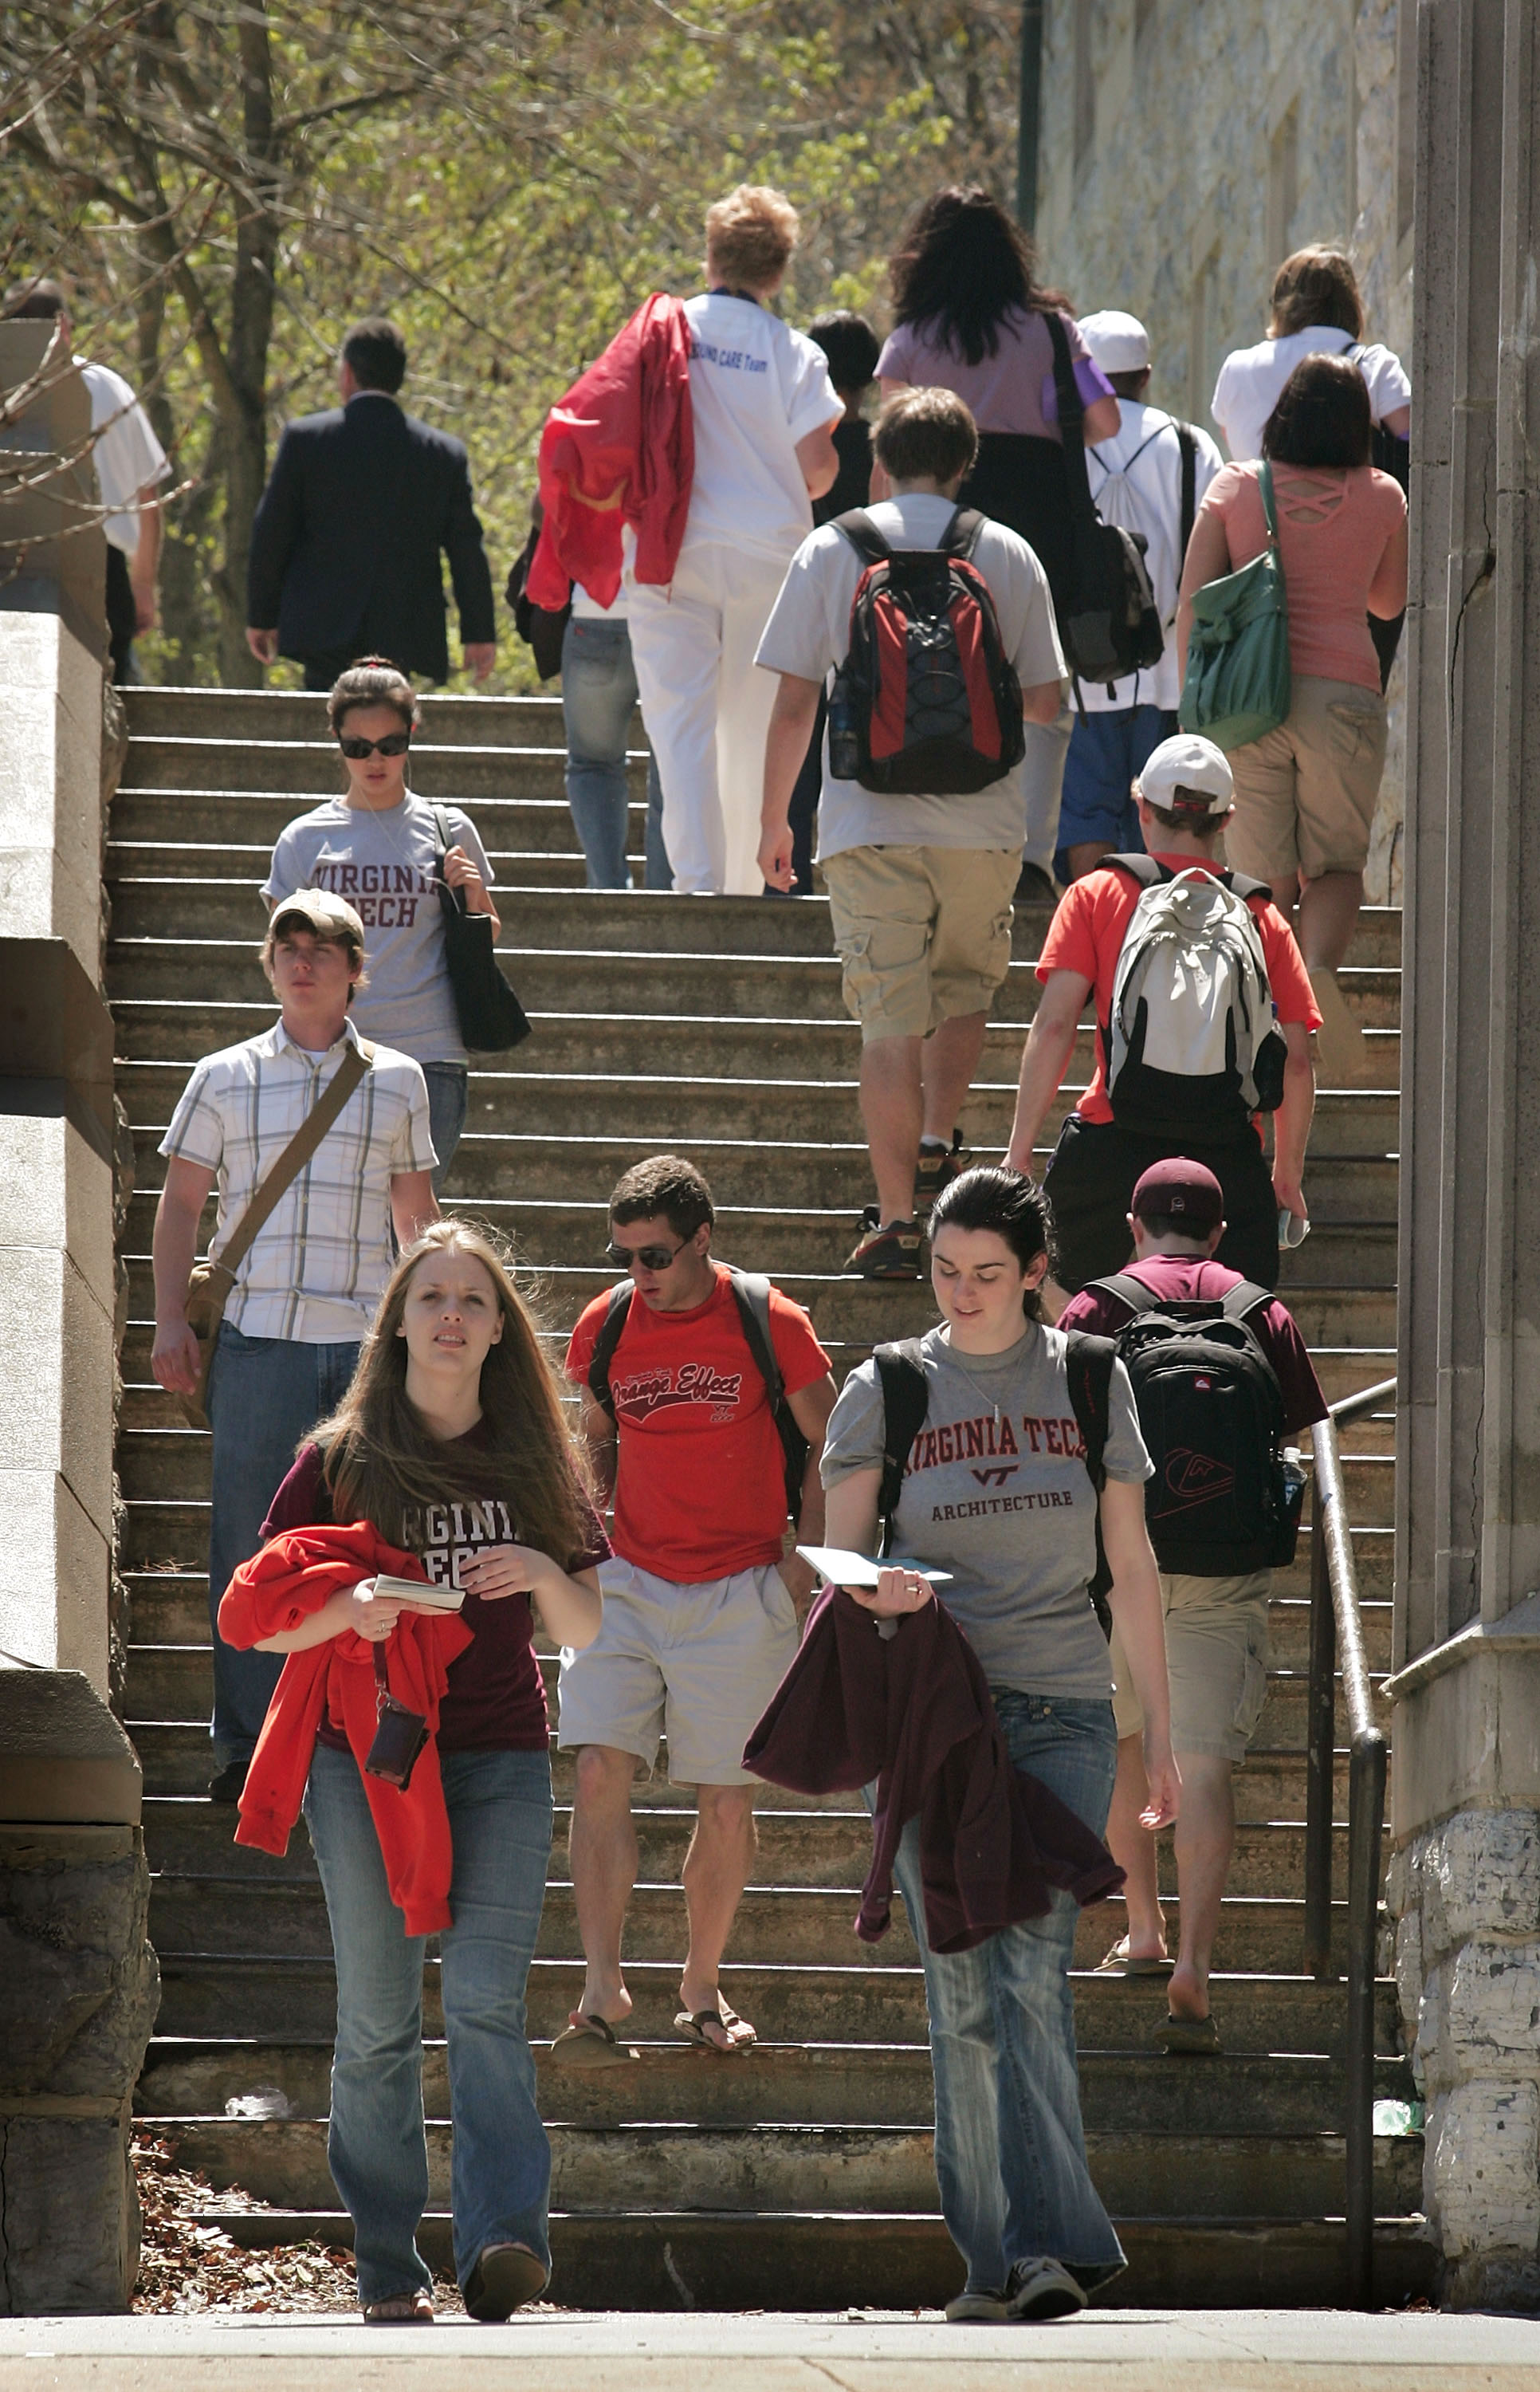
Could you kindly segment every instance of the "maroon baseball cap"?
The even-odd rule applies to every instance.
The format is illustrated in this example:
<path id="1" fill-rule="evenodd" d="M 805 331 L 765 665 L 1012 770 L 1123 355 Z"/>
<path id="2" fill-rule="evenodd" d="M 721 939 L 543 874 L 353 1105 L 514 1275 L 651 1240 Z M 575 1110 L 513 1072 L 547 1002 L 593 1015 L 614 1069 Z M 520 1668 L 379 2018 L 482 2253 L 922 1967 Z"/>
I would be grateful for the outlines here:
<path id="1" fill-rule="evenodd" d="M 1206 1167 L 1190 1160 L 1178 1157 L 1163 1159 L 1145 1171 L 1134 1188 L 1130 1210 L 1138 1219 L 1167 1216 L 1190 1224 L 1195 1234 L 1203 1235 L 1220 1225 L 1224 1217 L 1223 1191 L 1217 1177 Z"/>

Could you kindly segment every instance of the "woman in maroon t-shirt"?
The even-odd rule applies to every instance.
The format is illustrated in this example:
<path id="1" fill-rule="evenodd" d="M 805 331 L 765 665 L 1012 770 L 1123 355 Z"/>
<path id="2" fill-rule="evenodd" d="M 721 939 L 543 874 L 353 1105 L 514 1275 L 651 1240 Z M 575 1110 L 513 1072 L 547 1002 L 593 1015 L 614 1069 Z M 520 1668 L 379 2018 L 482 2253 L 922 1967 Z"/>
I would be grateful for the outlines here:
<path id="1" fill-rule="evenodd" d="M 602 1605 L 595 1566 L 607 1554 L 537 1328 L 491 1240 L 459 1221 L 438 1221 L 400 1255 L 344 1403 L 303 1449 L 272 1503 L 265 1536 L 320 1522 L 368 1520 L 388 1541 L 421 1554 L 431 1580 L 460 1587 L 472 1643 L 449 1667 L 437 1738 L 453 1850 L 452 1925 L 439 1939 L 453 2136 L 451 2194 L 457 2273 L 472 2316 L 498 2320 L 542 2292 L 549 2278 L 549 2145 L 537 2103 L 524 2000 L 544 1894 L 553 1814 L 543 1689 L 532 1642 L 532 1601 L 548 1632 L 567 1646 L 585 1647 L 598 1635 Z M 432 2321 L 431 2276 L 415 2242 L 430 2189 L 421 2089 L 422 1937 L 408 1937 L 391 1895 L 358 1766 L 343 1737 L 323 1725 L 313 1757 L 304 1810 L 322 1879 L 336 1960 L 338 2008 L 328 2157 L 353 2221 L 360 2300 L 369 2321 Z M 365 1581 L 263 1649 L 304 1650 L 346 1630 L 382 1642 L 403 1605 Z"/>

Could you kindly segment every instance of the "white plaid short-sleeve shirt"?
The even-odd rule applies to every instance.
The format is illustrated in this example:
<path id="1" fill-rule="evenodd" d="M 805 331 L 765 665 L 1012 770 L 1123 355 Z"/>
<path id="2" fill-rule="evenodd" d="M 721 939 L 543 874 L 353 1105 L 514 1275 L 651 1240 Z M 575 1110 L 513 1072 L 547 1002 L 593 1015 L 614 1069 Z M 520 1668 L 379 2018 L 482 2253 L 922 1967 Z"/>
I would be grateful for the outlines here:
<path id="1" fill-rule="evenodd" d="M 390 1190 L 392 1177 L 434 1167 L 425 1079 L 419 1063 L 395 1050 L 376 1046 L 374 1062 L 310 1160 L 280 1199 L 239 1267 L 224 1318 L 245 1334 L 307 1343 L 355 1342 L 367 1332 L 393 1266 Z M 252 1197 L 341 1066 L 346 1046 L 359 1043 L 352 1020 L 328 1052 L 317 1056 L 295 1045 L 278 1021 L 270 1030 L 200 1061 L 177 1106 L 159 1152 L 212 1169 L 217 1175 L 218 1219 L 209 1255 L 215 1260 Z"/>

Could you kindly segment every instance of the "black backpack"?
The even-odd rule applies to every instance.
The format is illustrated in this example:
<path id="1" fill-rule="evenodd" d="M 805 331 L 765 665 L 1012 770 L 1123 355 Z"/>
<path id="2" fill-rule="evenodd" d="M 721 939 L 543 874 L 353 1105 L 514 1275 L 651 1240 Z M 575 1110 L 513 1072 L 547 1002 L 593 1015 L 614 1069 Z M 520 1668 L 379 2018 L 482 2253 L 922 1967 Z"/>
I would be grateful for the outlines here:
<path id="1" fill-rule="evenodd" d="M 829 708 L 830 774 L 880 794 L 951 795 L 976 793 L 1003 777 L 1026 754 L 1020 683 L 1003 649 L 993 596 L 972 557 L 984 519 L 977 511 L 957 509 L 937 550 L 892 549 L 866 510 L 856 509 L 836 518 L 835 526 L 864 565 L 852 602 L 848 653 L 836 674 Z"/>
<path id="2" fill-rule="evenodd" d="M 1069 598 L 1057 618 L 1061 643 L 1070 672 L 1080 679 L 1111 685 L 1129 674 L 1154 666 L 1162 656 L 1164 642 L 1158 605 L 1145 562 L 1147 541 L 1143 534 L 1102 521 L 1091 495 L 1083 439 L 1084 406 L 1076 383 L 1067 332 L 1057 312 L 1050 309 L 1043 313 L 1054 348 L 1055 384 L 1072 537 L 1072 574 Z"/>
<path id="3" fill-rule="evenodd" d="M 770 1280 L 761 1275 L 744 1273 L 729 1265 L 729 1276 L 748 1352 L 764 1384 L 783 1450 L 787 1513 L 795 1525 L 800 1521 L 803 1484 L 810 1445 L 791 1410 L 774 1349 L 769 1306 Z M 635 1288 L 629 1278 L 612 1288 L 607 1311 L 599 1330 L 588 1372 L 588 1387 L 613 1423 L 616 1418 L 608 1369 L 628 1320 Z"/>
<path id="4" fill-rule="evenodd" d="M 919 1340 L 912 1339 L 875 1347 L 874 1355 L 884 1402 L 884 1455 L 878 1498 L 881 1557 L 892 1552 L 896 1514 L 910 1451 L 928 1412 L 928 1390 Z M 1084 1442 L 1087 1474 L 1098 1496 L 1106 1483 L 1104 1455 L 1109 1431 L 1109 1391 L 1116 1345 L 1112 1339 L 1073 1330 L 1065 1332 L 1071 1404 Z M 1106 1563 L 1098 1514 L 1096 1534 L 1097 1569 L 1089 1592 L 1104 1632 L 1110 1634 L 1110 1616 L 1104 1598 L 1111 1579 Z"/>
<path id="5" fill-rule="evenodd" d="M 1128 1272 L 1090 1283 L 1092 1291 L 1118 1296 L 1134 1314 L 1112 1341 L 1131 1377 L 1142 1431 L 1156 1469 L 1145 1488 L 1146 1523 L 1160 1570 L 1213 1579 L 1287 1566 L 1294 1557 L 1304 1476 L 1283 1459 L 1284 1403 L 1277 1374 L 1250 1325 L 1249 1316 L 1273 1300 L 1267 1291 L 1244 1280 L 1219 1300 L 1168 1301 Z"/>

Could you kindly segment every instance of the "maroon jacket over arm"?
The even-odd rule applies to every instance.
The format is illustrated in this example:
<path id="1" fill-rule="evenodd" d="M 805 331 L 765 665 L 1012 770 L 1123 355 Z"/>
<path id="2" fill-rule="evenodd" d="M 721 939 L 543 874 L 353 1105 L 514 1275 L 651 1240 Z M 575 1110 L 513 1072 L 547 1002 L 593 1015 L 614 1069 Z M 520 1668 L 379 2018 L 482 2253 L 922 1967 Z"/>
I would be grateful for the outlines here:
<path id="1" fill-rule="evenodd" d="M 849 1791 L 877 1780 L 874 1853 L 854 1930 L 863 1941 L 877 1942 L 890 1924 L 893 1862 L 905 1825 L 918 1815 L 926 1936 L 933 1951 L 970 1950 L 1002 1928 L 1045 1914 L 1056 1887 L 1084 1905 L 1118 1890 L 1123 1875 L 1100 1840 L 1045 1784 L 1011 1762 L 981 1666 L 961 1629 L 938 1601 L 898 1618 L 892 1637 L 879 1635 L 873 1617 L 842 1590 L 826 1588 L 810 1614 L 801 1648 L 744 1748 L 743 1766 L 769 1782 L 806 1794 Z"/>

